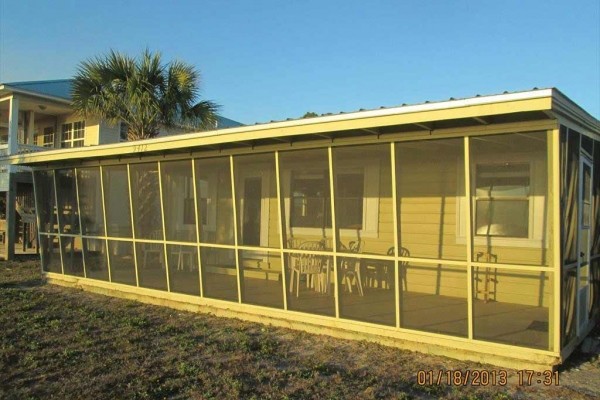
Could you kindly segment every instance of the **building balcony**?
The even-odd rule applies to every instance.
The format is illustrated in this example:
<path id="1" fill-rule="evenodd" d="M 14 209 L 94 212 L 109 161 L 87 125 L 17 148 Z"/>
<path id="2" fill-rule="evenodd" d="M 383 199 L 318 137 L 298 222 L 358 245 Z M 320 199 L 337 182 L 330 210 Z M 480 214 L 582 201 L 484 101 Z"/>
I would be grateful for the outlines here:
<path id="1" fill-rule="evenodd" d="M 49 150 L 49 148 L 30 144 L 18 144 L 17 154 L 23 154 L 36 152 L 40 151 Z M 0 157 L 3 157 L 8 155 L 8 143 L 0 143 Z"/>

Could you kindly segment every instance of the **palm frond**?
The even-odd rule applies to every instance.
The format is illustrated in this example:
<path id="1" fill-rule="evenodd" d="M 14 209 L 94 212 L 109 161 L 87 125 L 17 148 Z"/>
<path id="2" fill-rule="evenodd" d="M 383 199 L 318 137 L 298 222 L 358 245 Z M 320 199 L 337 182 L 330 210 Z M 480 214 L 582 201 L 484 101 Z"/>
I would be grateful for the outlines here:
<path id="1" fill-rule="evenodd" d="M 112 50 L 108 54 L 83 61 L 77 69 L 72 88 L 73 108 L 86 117 L 98 117 L 112 122 L 125 121 L 128 125 L 131 138 L 140 139 L 156 136 L 161 126 L 168 127 L 175 127 L 187 126 L 198 129 L 207 129 L 215 125 L 218 106 L 210 101 L 198 101 L 200 76 L 194 67 L 180 61 L 163 64 L 160 53 L 145 50 L 137 59 Z"/>

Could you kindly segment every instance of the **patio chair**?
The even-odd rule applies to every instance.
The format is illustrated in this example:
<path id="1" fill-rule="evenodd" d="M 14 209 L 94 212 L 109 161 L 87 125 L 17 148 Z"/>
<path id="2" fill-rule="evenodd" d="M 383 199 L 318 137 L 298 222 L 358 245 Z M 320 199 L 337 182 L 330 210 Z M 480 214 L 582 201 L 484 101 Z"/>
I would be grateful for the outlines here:
<path id="1" fill-rule="evenodd" d="M 376 260 L 369 260 L 368 264 L 365 267 L 365 286 L 372 288 L 376 287 L 379 288 L 391 289 L 394 278 L 394 261 Z M 388 249 L 386 254 L 389 256 L 394 256 L 395 252 L 395 247 L 392 246 Z"/>
<path id="2" fill-rule="evenodd" d="M 177 259 L 177 271 L 183 271 L 187 267 L 190 272 L 196 269 L 196 254 L 195 247 L 193 247 L 182 245 L 176 245 L 171 247 L 170 253 L 173 259 L 174 255 Z M 196 235 L 195 231 L 188 229 L 177 229 L 176 234 L 177 240 L 188 242 L 196 242 Z"/>
<path id="3" fill-rule="evenodd" d="M 294 281 L 296 285 L 296 297 L 299 297 L 299 290 L 301 277 L 305 276 L 307 288 L 313 288 L 319 292 L 324 292 L 327 290 L 326 283 L 326 277 L 324 276 L 325 258 L 324 256 L 312 254 L 301 254 L 295 253 L 290 255 L 289 259 L 290 267 L 290 293 L 294 292 Z M 299 245 L 298 250 L 319 251 L 323 251 L 323 246 L 321 242 L 317 241 L 307 241 Z"/>
<path id="4" fill-rule="evenodd" d="M 178 245 L 173 248 L 171 252 L 171 256 L 175 256 L 177 259 L 177 271 L 183 271 L 187 265 L 187 270 L 191 272 L 196 269 L 196 265 L 195 261 L 196 257 L 195 248 L 188 246 Z"/>
<path id="5" fill-rule="evenodd" d="M 289 237 L 287 240 L 287 248 L 294 249 L 298 249 L 302 243 L 303 243 L 307 240 L 299 238 Z"/>
<path id="6" fill-rule="evenodd" d="M 143 258 L 143 262 L 142 267 L 145 268 L 147 267 L 148 255 L 152 256 L 154 255 L 158 256 L 161 265 L 164 266 L 163 260 L 164 254 L 164 248 L 162 243 L 143 243 L 142 246 Z M 163 240 L 162 231 L 153 231 L 150 238 L 152 240 Z"/>
<path id="7" fill-rule="evenodd" d="M 404 287 L 404 290 L 408 291 L 407 272 L 407 268 L 410 262 L 406 261 L 399 261 L 398 266 L 399 270 L 400 284 L 400 288 L 402 288 L 402 283 Z M 398 257 L 410 257 L 410 251 L 404 247 L 399 247 Z"/>
<path id="8" fill-rule="evenodd" d="M 346 283 L 346 287 L 351 294 L 352 292 L 352 286 L 356 285 L 360 296 L 364 295 L 361 273 L 361 260 L 356 258 L 342 257 L 340 261 L 342 284 Z M 346 251 L 353 253 L 362 253 L 363 242 L 360 238 L 359 240 L 349 242 L 348 248 L 341 243 L 339 245 L 339 250 Z"/>

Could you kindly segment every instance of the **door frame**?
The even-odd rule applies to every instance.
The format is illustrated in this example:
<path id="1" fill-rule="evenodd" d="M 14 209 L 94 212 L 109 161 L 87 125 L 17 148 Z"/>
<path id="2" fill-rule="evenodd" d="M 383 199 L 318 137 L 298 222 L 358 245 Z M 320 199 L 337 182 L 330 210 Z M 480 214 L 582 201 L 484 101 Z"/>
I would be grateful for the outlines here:
<path id="1" fill-rule="evenodd" d="M 577 274 L 576 315 L 576 331 L 578 336 L 584 332 L 589 322 L 589 317 L 588 306 L 590 297 L 591 257 L 591 242 L 593 239 L 591 236 L 591 209 L 589 216 L 590 221 L 587 221 L 587 227 L 584 223 L 583 218 L 584 190 L 584 167 L 589 167 L 590 171 L 590 191 L 589 196 L 590 208 L 592 204 L 592 192 L 591 187 L 594 177 L 594 164 L 584 153 L 580 154 L 578 181 L 578 208 L 577 237 Z M 582 281 L 582 268 L 588 268 L 587 279 L 587 283 L 583 286 L 581 285 Z M 582 232 L 588 229 L 587 249 L 581 249 L 584 245 Z M 585 307 L 581 304 L 582 300 L 585 302 Z M 583 309 L 585 315 L 580 315 Z"/>
<path id="2" fill-rule="evenodd" d="M 267 165 L 264 166 L 260 166 L 257 170 L 246 172 L 241 172 L 239 181 L 240 199 L 240 206 L 238 211 L 239 215 L 240 229 L 243 235 L 244 208 L 245 192 L 245 183 L 247 178 L 261 178 L 261 200 L 260 235 L 259 247 L 267 247 L 268 243 L 269 215 L 269 194 L 270 172 Z"/>

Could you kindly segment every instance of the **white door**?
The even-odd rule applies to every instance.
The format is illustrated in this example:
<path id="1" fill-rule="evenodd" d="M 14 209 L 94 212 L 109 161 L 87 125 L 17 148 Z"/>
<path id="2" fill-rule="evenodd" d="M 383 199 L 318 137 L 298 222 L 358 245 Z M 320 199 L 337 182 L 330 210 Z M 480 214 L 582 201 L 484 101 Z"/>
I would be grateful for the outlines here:
<path id="1" fill-rule="evenodd" d="M 579 209 L 578 213 L 579 221 L 579 242 L 578 281 L 577 311 L 578 329 L 579 335 L 585 329 L 589 321 L 590 303 L 590 248 L 592 240 L 591 235 L 592 199 L 593 166 L 590 160 L 582 156 L 580 164 L 579 189 Z"/>

